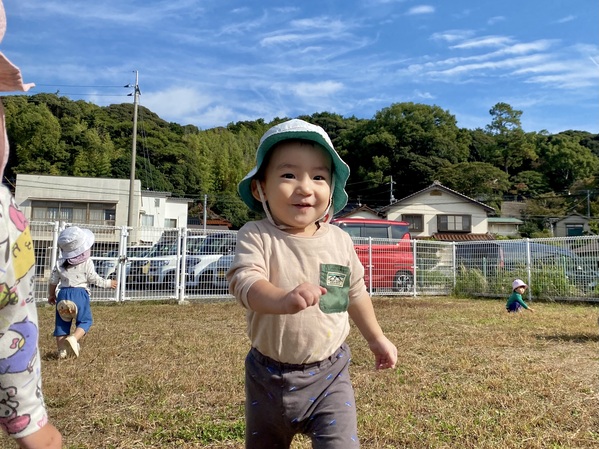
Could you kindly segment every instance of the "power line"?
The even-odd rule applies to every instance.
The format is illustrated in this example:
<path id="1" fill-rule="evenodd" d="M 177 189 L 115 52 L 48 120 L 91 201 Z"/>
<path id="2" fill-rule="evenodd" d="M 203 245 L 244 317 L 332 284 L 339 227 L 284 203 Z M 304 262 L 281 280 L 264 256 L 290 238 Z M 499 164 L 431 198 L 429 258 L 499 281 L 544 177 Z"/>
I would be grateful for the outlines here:
<path id="1" fill-rule="evenodd" d="M 124 86 L 118 85 L 120 86 L 100 85 L 80 85 L 58 84 L 40 84 L 36 83 L 36 86 L 53 87 L 64 87 L 85 88 L 121 88 Z"/>

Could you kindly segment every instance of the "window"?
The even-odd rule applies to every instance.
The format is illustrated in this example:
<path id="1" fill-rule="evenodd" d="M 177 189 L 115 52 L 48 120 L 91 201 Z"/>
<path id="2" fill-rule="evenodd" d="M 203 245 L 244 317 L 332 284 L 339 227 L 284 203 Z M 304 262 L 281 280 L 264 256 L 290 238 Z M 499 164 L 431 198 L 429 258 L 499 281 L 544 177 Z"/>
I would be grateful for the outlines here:
<path id="1" fill-rule="evenodd" d="M 145 226 L 152 227 L 154 226 L 154 216 L 152 215 L 141 214 L 141 226 Z"/>
<path id="2" fill-rule="evenodd" d="M 177 226 L 177 219 L 167 218 L 164 221 L 164 226 L 167 228 L 176 228 Z"/>
<path id="3" fill-rule="evenodd" d="M 116 204 L 102 203 L 97 203 L 49 201 L 32 201 L 31 219 L 43 221 L 63 221 L 68 223 L 106 225 L 115 226 Z"/>
<path id="4" fill-rule="evenodd" d="M 439 232 L 471 232 L 471 215 L 437 215 L 437 228 Z"/>
<path id="5" fill-rule="evenodd" d="M 421 232 L 424 230 L 423 219 L 423 215 L 419 214 L 407 214 L 402 216 L 402 221 L 409 222 L 409 231 L 414 232 Z"/>
<path id="6" fill-rule="evenodd" d="M 362 237 L 368 237 L 385 239 L 389 239 L 389 226 L 383 225 L 382 226 L 376 225 L 364 224 L 362 231 Z"/>
<path id="7" fill-rule="evenodd" d="M 584 232 L 584 225 L 582 224 L 566 224 L 566 234 L 568 237 L 573 236 L 582 236 Z"/>

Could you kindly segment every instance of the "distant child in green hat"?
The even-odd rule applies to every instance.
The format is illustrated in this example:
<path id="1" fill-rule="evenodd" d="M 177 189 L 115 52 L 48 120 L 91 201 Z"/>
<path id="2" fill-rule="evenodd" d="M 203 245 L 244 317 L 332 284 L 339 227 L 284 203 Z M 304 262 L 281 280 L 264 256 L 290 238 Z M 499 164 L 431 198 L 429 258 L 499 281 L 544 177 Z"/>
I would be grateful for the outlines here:
<path id="1" fill-rule="evenodd" d="M 252 347 L 246 358 L 246 448 L 288 448 L 295 434 L 309 435 L 315 447 L 350 449 L 358 447 L 356 407 L 349 375 L 350 350 L 345 341 L 350 329 L 350 316 L 374 353 L 376 369 L 393 368 L 397 360 L 397 349 L 385 336 L 377 321 L 371 300 L 364 283 L 364 269 L 357 256 L 350 236 L 344 231 L 328 223 L 333 214 L 341 210 L 347 202 L 345 184 L 349 176 L 349 169 L 336 152 L 328 135 L 321 127 L 296 119 L 284 122 L 268 130 L 262 138 L 257 151 L 256 166 L 239 184 L 240 197 L 252 210 L 266 213 L 266 219 L 248 223 L 239 230 L 235 259 L 227 275 L 231 292 L 247 310 L 248 332 Z"/>
<path id="2" fill-rule="evenodd" d="M 524 309 L 534 312 L 534 310 L 526 304 L 526 303 L 523 299 L 523 295 L 526 290 L 528 286 L 520 279 L 515 279 L 512 284 L 512 293 L 509 297 L 506 304 L 506 309 L 508 313 L 513 312 L 518 312 Z"/>

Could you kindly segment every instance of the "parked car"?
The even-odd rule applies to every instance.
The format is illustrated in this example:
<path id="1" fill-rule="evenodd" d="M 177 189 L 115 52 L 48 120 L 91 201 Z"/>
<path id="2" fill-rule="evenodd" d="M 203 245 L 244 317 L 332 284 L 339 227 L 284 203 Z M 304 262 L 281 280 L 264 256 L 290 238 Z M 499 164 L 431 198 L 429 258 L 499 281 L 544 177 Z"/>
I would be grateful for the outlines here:
<path id="1" fill-rule="evenodd" d="M 145 288 L 152 287 L 156 288 L 169 287 L 174 286 L 177 270 L 177 263 L 183 252 L 179 234 L 174 232 L 169 232 L 160 237 L 161 238 L 144 257 L 132 263 L 127 279 L 129 286 L 133 288 Z M 186 254 L 192 255 L 199 253 L 204 240 L 206 239 L 206 235 L 188 235 L 186 242 Z"/>
<path id="2" fill-rule="evenodd" d="M 494 275 L 498 270 L 515 271 L 526 269 L 529 256 L 531 268 L 548 271 L 552 270 L 563 273 L 564 277 L 572 284 L 585 291 L 594 289 L 599 281 L 599 273 L 594 266 L 571 251 L 557 246 L 534 242 L 528 242 L 521 240 L 473 242 L 456 245 L 456 267 L 464 269 L 478 269 L 488 275 Z"/>
<path id="3" fill-rule="evenodd" d="M 147 287 L 163 288 L 172 288 L 175 284 L 177 273 L 177 266 L 184 252 L 188 258 L 193 258 L 193 255 L 202 254 L 202 247 L 205 241 L 208 237 L 202 234 L 196 235 L 191 234 L 187 236 L 185 251 L 182 246 L 182 236 L 179 242 L 180 235 L 173 233 L 167 235 L 163 235 L 147 256 L 147 261 L 141 267 L 142 276 L 140 278 Z"/>
<path id="4" fill-rule="evenodd" d="M 371 282 L 370 273 L 370 267 L 372 264 L 372 289 L 391 289 L 398 292 L 408 292 L 412 290 L 414 285 L 414 262 L 409 230 L 409 223 L 400 221 L 376 219 L 354 218 L 338 218 L 330 222 L 349 233 L 353 240 L 356 252 L 365 270 L 365 283 L 369 287 Z M 369 238 L 372 244 L 370 249 Z"/>
<path id="5" fill-rule="evenodd" d="M 208 236 L 200 249 L 200 253 L 187 258 L 186 263 L 186 290 L 191 291 L 204 291 L 212 282 L 212 272 L 206 271 L 209 266 L 223 257 L 229 255 L 235 254 L 236 238 L 236 233 L 216 233 Z"/>
<path id="6" fill-rule="evenodd" d="M 211 263 L 204 269 L 201 275 L 201 284 L 200 282 L 201 293 L 210 294 L 225 294 L 229 293 L 229 285 L 225 275 L 230 268 L 234 258 L 234 254 L 221 256 L 218 260 Z"/>
<path id="7" fill-rule="evenodd" d="M 117 269 L 119 262 L 119 250 L 113 250 L 104 254 L 101 259 L 95 261 L 96 272 L 102 277 L 106 279 L 115 279 L 117 275 Z M 127 248 L 127 253 L 126 272 L 129 273 L 130 271 L 132 260 L 145 257 L 152 247 L 150 246 L 132 246 Z"/>

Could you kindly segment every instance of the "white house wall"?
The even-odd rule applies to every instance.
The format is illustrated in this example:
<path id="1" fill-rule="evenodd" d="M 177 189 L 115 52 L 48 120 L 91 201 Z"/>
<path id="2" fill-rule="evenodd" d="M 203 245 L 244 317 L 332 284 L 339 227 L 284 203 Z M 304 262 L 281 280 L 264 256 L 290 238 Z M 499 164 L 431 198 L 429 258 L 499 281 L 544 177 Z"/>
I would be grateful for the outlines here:
<path id="1" fill-rule="evenodd" d="M 175 218 L 177 221 L 177 226 L 180 227 L 187 226 L 188 210 L 188 201 L 182 202 L 171 198 L 167 198 L 165 208 L 165 216 L 168 218 Z"/>
<path id="2" fill-rule="evenodd" d="M 18 174 L 15 192 L 15 200 L 27 218 L 31 220 L 31 200 L 49 201 L 98 202 L 116 204 L 115 219 L 115 226 L 127 226 L 129 213 L 129 180 L 124 179 L 75 177 Z M 154 227 L 163 228 L 167 219 L 175 219 L 178 227 L 187 226 L 187 218 L 188 200 L 170 198 L 168 193 L 144 191 L 142 197 L 140 180 L 134 180 L 134 216 L 138 218 L 142 211 L 155 216 Z M 136 229 L 131 236 L 132 242 L 156 242 L 155 232 L 145 232 L 139 230 L 141 222 L 137 221 L 131 225 Z"/>
<path id="3" fill-rule="evenodd" d="M 128 221 L 129 180 L 102 178 L 73 177 L 17 174 L 15 198 L 19 206 L 27 217 L 31 220 L 31 200 L 89 202 L 116 203 L 115 223 L 119 226 L 126 225 Z M 141 185 L 139 180 L 135 180 L 134 185 L 135 196 L 139 198 Z"/>
<path id="4" fill-rule="evenodd" d="M 472 224 L 471 233 L 480 234 L 488 233 L 488 226 L 487 215 L 484 209 L 474 203 L 467 202 L 460 198 L 449 194 L 433 195 L 427 193 L 420 196 L 414 197 L 420 202 L 411 204 L 402 202 L 401 204 L 390 208 L 387 213 L 387 219 L 400 221 L 402 214 L 413 215 L 423 215 L 424 229 L 421 233 L 411 232 L 412 236 L 417 237 L 424 237 L 434 235 L 437 231 L 437 215 L 470 215 Z"/>

